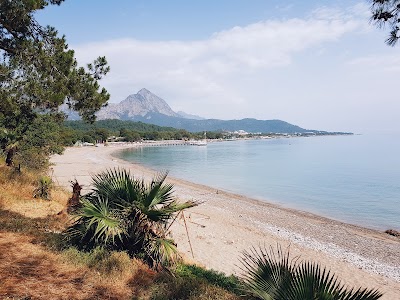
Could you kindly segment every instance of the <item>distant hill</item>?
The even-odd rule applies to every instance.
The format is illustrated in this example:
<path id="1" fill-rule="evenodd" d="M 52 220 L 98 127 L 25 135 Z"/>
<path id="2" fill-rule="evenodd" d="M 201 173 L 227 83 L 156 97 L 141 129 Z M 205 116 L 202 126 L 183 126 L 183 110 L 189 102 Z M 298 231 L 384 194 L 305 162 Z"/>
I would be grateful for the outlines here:
<path id="1" fill-rule="evenodd" d="M 248 119 L 234 120 L 225 120 L 211 119 L 197 120 L 173 117 L 155 113 L 149 113 L 142 117 L 137 116 L 134 120 L 146 123 L 160 125 L 158 126 L 172 127 L 180 129 L 184 129 L 191 132 L 208 131 L 234 131 L 243 130 L 247 132 L 255 133 L 259 132 L 266 133 L 293 133 L 318 132 L 315 130 L 307 130 L 295 125 L 279 120 L 261 120 L 246 118 Z"/>
<path id="2" fill-rule="evenodd" d="M 206 119 L 197 115 L 194 115 L 186 113 L 182 111 L 178 111 L 177 114 L 186 119 L 200 120 L 204 120 Z"/>
<path id="3" fill-rule="evenodd" d="M 295 133 L 314 132 L 322 133 L 321 131 L 305 129 L 281 120 L 260 120 L 248 118 L 239 120 L 229 120 L 207 119 L 194 115 L 187 114 L 183 112 L 178 113 L 173 111 L 166 101 L 144 88 L 137 93 L 130 95 L 124 100 L 117 104 L 112 103 L 108 106 L 100 110 L 97 115 L 98 120 L 112 119 L 136 121 L 166 127 L 171 127 L 180 129 L 184 129 L 191 132 L 210 131 L 235 131 L 242 130 L 252 133 L 287 133 L 291 134 Z M 70 120 L 77 120 L 77 115 L 65 110 Z"/>

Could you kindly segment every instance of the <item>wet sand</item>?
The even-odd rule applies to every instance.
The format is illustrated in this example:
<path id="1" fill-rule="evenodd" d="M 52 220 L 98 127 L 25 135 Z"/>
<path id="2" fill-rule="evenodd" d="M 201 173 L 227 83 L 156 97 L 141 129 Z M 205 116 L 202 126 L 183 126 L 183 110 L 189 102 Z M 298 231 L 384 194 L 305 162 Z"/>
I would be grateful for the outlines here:
<path id="1" fill-rule="evenodd" d="M 248 250 L 253 246 L 274 246 L 278 243 L 284 248 L 290 246 L 291 254 L 305 260 L 311 260 L 317 262 L 333 271 L 343 283 L 352 287 L 378 288 L 385 295 L 380 299 L 400 299 L 400 239 L 381 232 L 343 223 L 305 212 L 286 208 L 179 179 L 168 177 L 167 181 L 175 184 L 175 194 L 179 199 L 200 201 L 202 204 L 185 212 L 184 216 L 189 234 L 188 238 L 182 217 L 172 226 L 172 234 L 178 244 L 178 248 L 187 260 L 229 274 L 240 274 L 240 263 L 239 258 L 244 250 Z M 75 179 L 89 189 L 91 176 L 108 168 L 121 167 L 130 169 L 134 176 L 150 179 L 156 172 L 140 165 L 124 161 L 113 156 L 118 151 L 131 147 L 141 147 L 138 145 L 111 145 L 107 147 L 81 147 L 67 148 L 64 154 L 52 157 L 52 176 L 58 185 L 70 188 L 70 181 Z M 193 253 L 190 249 L 189 238 L 192 246 Z"/>

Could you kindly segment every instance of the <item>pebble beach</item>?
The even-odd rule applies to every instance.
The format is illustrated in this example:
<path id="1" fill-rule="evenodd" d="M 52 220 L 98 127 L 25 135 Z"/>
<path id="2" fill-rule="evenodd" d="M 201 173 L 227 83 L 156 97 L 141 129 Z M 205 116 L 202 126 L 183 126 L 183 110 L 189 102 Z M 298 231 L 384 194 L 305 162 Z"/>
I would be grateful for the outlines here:
<path id="1" fill-rule="evenodd" d="M 275 247 L 279 244 L 284 250 L 289 246 L 291 255 L 302 260 L 311 260 L 328 268 L 338 276 L 342 283 L 351 287 L 362 287 L 375 288 L 384 293 L 382 299 L 400 299 L 400 239 L 378 231 L 344 223 L 301 211 L 287 208 L 208 187 L 168 176 L 167 181 L 174 184 L 175 194 L 179 199 L 199 201 L 200 205 L 187 211 L 172 225 L 172 234 L 185 260 L 222 272 L 239 275 L 241 271 L 240 258 L 243 252 L 253 247 Z M 117 151 L 132 147 L 142 147 L 138 144 L 126 144 L 112 145 L 105 147 L 68 147 L 63 155 L 52 156 L 51 176 L 59 186 L 70 189 L 70 181 L 76 179 L 86 190 L 90 188 L 91 176 L 106 169 L 115 168 L 128 168 L 135 177 L 151 179 L 157 171 L 146 168 L 139 164 L 129 163 L 114 156 Z"/>

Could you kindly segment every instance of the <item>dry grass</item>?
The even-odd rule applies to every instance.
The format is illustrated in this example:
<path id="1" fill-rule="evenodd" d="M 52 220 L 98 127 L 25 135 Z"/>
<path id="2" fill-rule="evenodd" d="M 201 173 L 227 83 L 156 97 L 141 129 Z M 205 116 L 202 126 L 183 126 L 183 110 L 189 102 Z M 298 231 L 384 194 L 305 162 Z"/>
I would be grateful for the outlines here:
<path id="1" fill-rule="evenodd" d="M 62 253 L 54 253 L 39 245 L 35 245 L 29 237 L 20 234 L 10 233 L 0 233 L 0 282 L 2 282 L 0 289 L 0 297 L 12 297 L 17 298 L 30 297 L 33 299 L 131 299 L 131 289 L 126 283 L 132 276 L 126 276 L 122 279 L 110 279 L 84 265 L 77 265 L 69 264 L 63 261 Z M 132 267 L 130 273 L 136 269 Z"/>
<path id="2" fill-rule="evenodd" d="M 182 277 L 174 277 L 167 273 L 156 273 L 139 260 L 131 259 L 124 253 L 115 252 L 100 259 L 94 255 L 83 253 L 73 249 L 60 252 L 52 252 L 45 247 L 35 243 L 34 239 L 24 234 L 5 232 L 0 232 L 0 295 L 0 299 L 22 299 L 26 297 L 33 299 L 141 299 L 145 300 L 156 299 L 217 299 L 234 300 L 240 298 L 219 287 L 210 284 L 206 281 L 201 279 Z"/>
<path id="3" fill-rule="evenodd" d="M 33 174 L 19 174 L 4 166 L 0 167 L 0 299 L 138 299 L 148 300 L 153 299 L 223 299 L 240 299 L 237 296 L 209 282 L 204 278 L 182 275 L 173 276 L 169 273 L 157 273 L 150 269 L 141 260 L 132 259 L 124 252 L 108 252 L 102 249 L 96 249 L 89 253 L 82 252 L 75 249 L 66 247 L 61 232 L 69 224 L 69 218 L 66 214 L 56 215 L 64 208 L 69 196 L 67 192 L 60 190 L 53 191 L 51 201 L 32 198 L 36 180 L 40 177 Z"/>
<path id="4" fill-rule="evenodd" d="M 51 196 L 52 201 L 32 198 L 36 183 L 40 176 L 30 173 L 19 173 L 5 166 L 0 166 L 0 204 L 3 208 L 23 215 L 32 218 L 44 218 L 56 214 L 62 210 L 65 206 L 69 197 L 68 193 L 60 189 L 56 189 L 52 191 Z"/>

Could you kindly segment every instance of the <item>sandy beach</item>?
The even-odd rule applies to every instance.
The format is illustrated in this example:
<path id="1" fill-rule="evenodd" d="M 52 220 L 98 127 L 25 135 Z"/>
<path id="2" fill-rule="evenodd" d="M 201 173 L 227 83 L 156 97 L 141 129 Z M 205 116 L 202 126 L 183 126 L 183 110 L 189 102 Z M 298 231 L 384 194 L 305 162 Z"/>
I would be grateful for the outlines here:
<path id="1" fill-rule="evenodd" d="M 384 295 L 381 299 L 393 300 L 400 299 L 400 239 L 381 232 L 343 223 L 308 213 L 285 208 L 178 179 L 168 176 L 167 181 L 175 184 L 175 194 L 179 199 L 200 201 L 202 204 L 184 213 L 193 251 L 193 254 L 190 249 L 183 218 L 174 224 L 172 233 L 180 251 L 188 261 L 195 262 L 206 267 L 230 274 L 240 274 L 240 265 L 239 258 L 244 250 L 248 250 L 253 246 L 263 245 L 274 246 L 278 243 L 283 247 L 290 246 L 291 254 L 305 260 L 311 260 L 317 262 L 333 271 L 343 283 L 352 287 L 378 288 Z M 130 169 L 134 176 L 150 179 L 156 172 L 140 165 L 126 162 L 115 157 L 112 154 L 128 147 L 136 147 L 132 145 L 111 145 L 107 147 L 81 147 L 67 148 L 64 154 L 52 157 L 51 175 L 57 184 L 70 189 L 70 181 L 76 179 L 88 189 L 92 175 L 109 168 L 121 167 Z"/>

